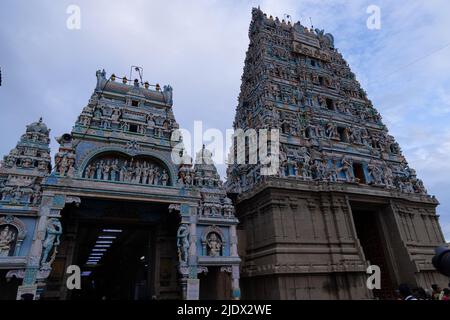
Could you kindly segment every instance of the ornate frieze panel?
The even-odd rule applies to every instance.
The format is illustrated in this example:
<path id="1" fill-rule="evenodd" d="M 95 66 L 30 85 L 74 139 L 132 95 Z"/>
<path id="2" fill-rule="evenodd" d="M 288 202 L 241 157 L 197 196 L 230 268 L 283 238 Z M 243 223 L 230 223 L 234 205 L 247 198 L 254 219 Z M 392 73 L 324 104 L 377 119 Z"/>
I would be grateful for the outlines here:
<path id="1" fill-rule="evenodd" d="M 38 206 L 41 202 L 42 194 L 40 185 L 36 182 L 38 178 L 37 177 L 23 176 L 9 175 L 6 181 L 0 182 L 0 201 L 8 204 L 17 206 L 24 205 Z"/>
<path id="2" fill-rule="evenodd" d="M 171 184 L 169 172 L 164 166 L 153 159 L 149 157 L 137 157 L 131 158 L 121 154 L 105 154 L 97 157 L 90 161 L 85 168 L 82 177 L 86 179 L 91 179 L 107 181 L 149 185 L 157 185 L 166 186 Z"/>

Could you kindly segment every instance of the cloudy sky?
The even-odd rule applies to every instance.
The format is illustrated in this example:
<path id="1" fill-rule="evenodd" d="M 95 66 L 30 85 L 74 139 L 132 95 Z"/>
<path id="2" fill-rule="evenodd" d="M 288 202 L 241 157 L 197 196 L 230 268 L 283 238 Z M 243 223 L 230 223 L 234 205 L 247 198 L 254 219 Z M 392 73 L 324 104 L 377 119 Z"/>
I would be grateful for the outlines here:
<path id="1" fill-rule="evenodd" d="M 202 120 L 205 128 L 217 128 L 224 130 L 232 126 L 248 38 L 247 34 L 252 8 L 259 5 L 266 13 L 282 18 L 286 14 L 308 26 L 310 16 L 314 26 L 334 34 L 336 43 L 381 114 L 391 133 L 397 138 L 411 166 L 415 168 L 431 194 L 435 194 L 442 203 L 438 210 L 445 235 L 450 241 L 450 84 L 450 2 L 446 0 L 371 1 L 279 0 L 256 1 L 206 0 L 153 1 L 73 0 L 69 1 L 39 0 L 1 0 L 0 5 L 0 64 L 3 75 L 3 82 L 0 88 L 0 155 L 8 153 L 24 131 L 26 125 L 42 116 L 52 131 L 52 138 L 70 130 L 78 114 L 85 105 L 95 86 L 95 70 L 104 67 L 109 74 L 128 75 L 131 64 L 144 67 L 144 78 L 151 83 L 171 84 L 174 89 L 175 116 L 182 127 L 191 129 L 195 120 Z M 81 9 L 81 30 L 67 29 L 67 7 L 73 4 Z M 369 30 L 366 24 L 369 14 L 366 9 L 371 5 L 377 5 L 381 11 L 381 29 Z M 51 149 L 57 150 L 54 141 Z"/>

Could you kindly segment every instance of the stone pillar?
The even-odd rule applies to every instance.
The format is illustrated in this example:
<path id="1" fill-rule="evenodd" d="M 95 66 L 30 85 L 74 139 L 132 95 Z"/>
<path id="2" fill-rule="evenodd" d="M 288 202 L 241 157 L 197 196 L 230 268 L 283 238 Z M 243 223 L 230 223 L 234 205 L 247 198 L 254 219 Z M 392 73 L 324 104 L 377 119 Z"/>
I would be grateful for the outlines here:
<path id="1" fill-rule="evenodd" d="M 197 279 L 198 259 L 196 242 L 197 238 L 196 234 L 197 232 L 197 216 L 196 212 L 197 208 L 196 206 L 190 206 L 186 204 L 181 204 L 179 208 L 181 219 L 181 223 L 189 225 L 189 237 L 188 264 L 180 267 L 179 271 L 183 277 L 180 280 L 180 285 L 182 289 L 182 298 L 185 300 L 199 300 L 199 280 Z"/>
<path id="2" fill-rule="evenodd" d="M 239 280 L 240 276 L 239 266 L 237 265 L 233 265 L 232 268 L 231 281 L 232 281 L 231 285 L 232 289 L 232 299 L 237 300 L 239 300 L 241 295 L 240 290 Z"/>
<path id="3" fill-rule="evenodd" d="M 28 291 L 27 288 L 31 288 L 35 287 L 36 282 L 38 273 L 40 268 L 40 261 L 42 253 L 42 243 L 45 237 L 46 231 L 47 219 L 47 215 L 43 215 L 40 211 L 40 216 L 37 221 L 36 225 L 34 238 L 31 247 L 27 261 L 27 264 L 22 284 L 19 291 Z M 18 294 L 17 298 L 20 299 L 20 295 Z"/>
<path id="4" fill-rule="evenodd" d="M 27 265 L 25 271 L 22 285 L 25 286 L 30 286 L 35 284 L 37 278 L 37 274 L 39 270 L 40 256 L 31 256 L 28 258 Z"/>
<path id="5" fill-rule="evenodd" d="M 20 288 L 23 292 L 29 289 L 39 287 L 41 292 L 45 285 L 45 281 L 51 271 L 51 256 L 48 257 L 49 261 L 45 266 L 41 263 L 43 248 L 43 243 L 45 239 L 47 231 L 47 225 L 50 217 L 59 219 L 61 211 L 67 203 L 80 203 L 80 198 L 63 195 L 48 195 L 43 196 L 39 211 L 33 239 L 27 262 L 23 282 Z M 54 252 L 56 249 L 55 243 L 54 243 L 51 251 Z M 37 294 L 35 298 L 39 298 Z M 20 299 L 19 294 L 17 299 Z"/>
<path id="6" fill-rule="evenodd" d="M 22 246 L 23 240 L 17 240 L 16 247 L 15 247 L 13 256 L 19 256 L 20 254 L 21 244 Z"/>
<path id="7" fill-rule="evenodd" d="M 181 277 L 183 278 L 180 278 L 179 282 L 181 289 L 182 294 L 182 298 L 183 300 L 187 300 L 187 278 L 185 277 Z"/>
<path id="8" fill-rule="evenodd" d="M 236 225 L 232 225 L 231 227 L 230 225 L 230 256 L 233 257 L 238 257 L 237 238 L 237 236 Z"/>
<path id="9" fill-rule="evenodd" d="M 190 217 L 190 223 L 189 227 L 190 231 L 190 236 L 189 243 L 190 241 L 189 252 L 189 277 L 186 282 L 186 300 L 199 300 L 199 279 L 197 279 L 197 266 L 198 262 L 197 247 L 196 242 L 197 244 L 197 233 L 196 216 L 192 215 Z M 191 211 L 196 210 L 196 208 L 191 208 L 190 207 Z"/>
<path id="10" fill-rule="evenodd" d="M 191 266 L 191 262 L 195 262 L 196 265 L 197 255 L 197 250 L 196 243 L 197 235 L 196 237 L 197 227 L 195 221 L 193 223 L 192 219 L 193 220 L 192 218 L 191 221 L 189 225 L 190 236 L 189 243 L 190 241 L 189 252 L 189 263 Z"/>

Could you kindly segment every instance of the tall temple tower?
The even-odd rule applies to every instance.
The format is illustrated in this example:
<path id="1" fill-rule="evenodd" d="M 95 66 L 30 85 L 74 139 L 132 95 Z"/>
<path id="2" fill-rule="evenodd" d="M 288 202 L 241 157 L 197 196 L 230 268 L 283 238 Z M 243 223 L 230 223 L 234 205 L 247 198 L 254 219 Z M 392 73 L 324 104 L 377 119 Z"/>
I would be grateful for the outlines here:
<path id="1" fill-rule="evenodd" d="M 379 114 L 356 79 L 349 66 L 335 47 L 333 35 L 318 29 L 314 30 L 267 16 L 260 9 L 253 9 L 249 33 L 250 43 L 247 53 L 234 125 L 235 129 L 264 129 L 275 128 L 280 130 L 280 167 L 277 175 L 261 176 L 261 165 L 235 163 L 229 166 L 227 186 L 229 192 L 235 195 L 235 204 L 240 226 L 238 233 L 242 263 L 241 277 L 242 297 L 264 299 L 343 299 L 390 298 L 400 282 L 429 289 L 432 283 L 446 285 L 446 279 L 435 271 L 431 263 L 434 247 L 445 243 L 435 210 L 439 201 L 429 195 L 413 169 L 409 167 L 399 147 L 382 122 Z M 369 290 L 366 285 L 368 265 L 378 265 L 381 271 L 381 290 Z"/>

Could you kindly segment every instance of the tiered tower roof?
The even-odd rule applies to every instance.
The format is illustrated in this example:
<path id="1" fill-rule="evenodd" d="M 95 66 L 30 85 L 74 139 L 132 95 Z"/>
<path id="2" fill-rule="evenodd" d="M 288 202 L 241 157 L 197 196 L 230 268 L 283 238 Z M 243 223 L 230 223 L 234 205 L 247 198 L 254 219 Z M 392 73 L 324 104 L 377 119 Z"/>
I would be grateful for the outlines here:
<path id="1" fill-rule="evenodd" d="M 49 172 L 50 168 L 50 160 L 49 137 L 50 131 L 44 123 L 43 123 L 42 119 L 27 126 L 26 131 L 21 137 L 15 148 L 12 149 L 9 154 L 4 157 L 1 172 L 11 172 L 15 171 L 27 174 L 42 175 Z"/>
<path id="2" fill-rule="evenodd" d="M 37 122 L 35 122 L 27 126 L 26 131 L 21 137 L 15 148 L 11 150 L 9 154 L 5 156 L 0 169 L 0 201 L 3 205 L 22 206 L 29 208 L 29 206 L 37 206 L 41 200 L 41 189 L 40 184 L 43 178 L 51 172 L 51 162 L 49 144 L 49 137 L 50 131 L 40 118 Z"/>
<path id="3" fill-rule="evenodd" d="M 404 194 L 426 195 L 426 191 L 421 181 L 417 178 L 414 170 L 409 167 L 396 141 L 389 133 L 380 116 L 341 54 L 334 46 L 334 37 L 323 30 L 308 28 L 298 22 L 294 24 L 268 16 L 259 9 L 253 9 L 252 20 L 249 30 L 250 44 L 247 52 L 234 125 L 235 129 L 267 129 L 274 128 L 280 130 L 280 164 L 278 177 L 306 181 L 366 185 Z M 248 190 L 261 181 L 260 165 L 234 164 L 228 168 L 228 186 L 230 191 L 237 192 Z"/>

